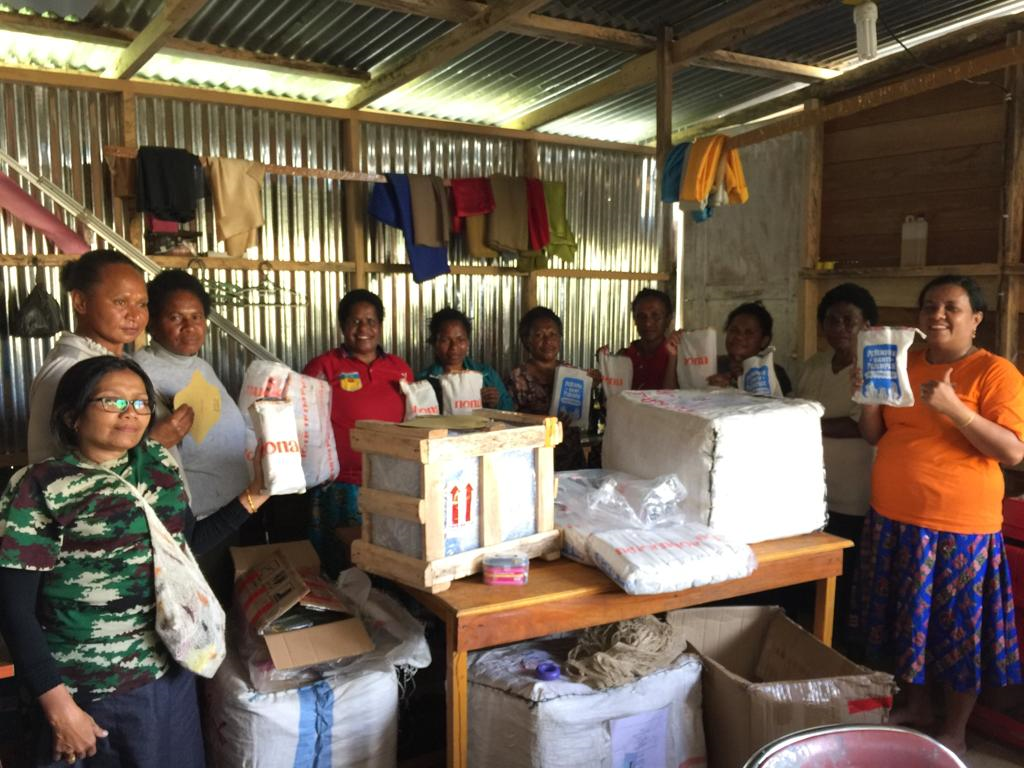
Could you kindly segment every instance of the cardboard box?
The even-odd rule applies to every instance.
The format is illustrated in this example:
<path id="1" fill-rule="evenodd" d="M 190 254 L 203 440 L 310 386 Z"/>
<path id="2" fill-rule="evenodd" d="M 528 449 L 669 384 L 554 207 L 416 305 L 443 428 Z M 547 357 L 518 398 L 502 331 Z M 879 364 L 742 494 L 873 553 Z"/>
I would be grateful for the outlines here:
<path id="1" fill-rule="evenodd" d="M 781 608 L 756 606 L 750 607 L 698 608 L 669 612 L 667 620 L 684 631 L 687 640 L 704 659 L 703 686 L 705 726 L 711 768 L 735 768 L 744 764 L 756 750 L 778 737 L 812 726 L 842 723 L 880 724 L 890 709 L 896 688 L 892 675 L 863 668 L 822 643 L 786 617 Z"/>
<path id="2" fill-rule="evenodd" d="M 280 670 L 307 666 L 359 655 L 373 650 L 374 645 L 358 616 L 295 631 L 263 636 L 275 667 Z M 319 558 L 308 540 L 276 544 L 231 548 L 236 579 L 257 565 L 270 562 L 275 552 L 280 552 L 292 567 L 300 571 L 306 568 L 320 569 Z M 273 605 L 266 613 L 280 615 L 301 599 L 303 593 L 288 583 L 279 596 L 274 596 Z"/>

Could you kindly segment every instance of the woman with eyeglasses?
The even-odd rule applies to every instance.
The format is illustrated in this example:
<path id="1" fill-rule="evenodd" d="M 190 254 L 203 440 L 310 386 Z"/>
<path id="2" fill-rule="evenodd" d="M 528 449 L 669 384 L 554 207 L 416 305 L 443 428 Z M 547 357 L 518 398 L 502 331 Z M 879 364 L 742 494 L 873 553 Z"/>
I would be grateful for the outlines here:
<path id="1" fill-rule="evenodd" d="M 812 356 L 803 365 L 796 390 L 797 397 L 819 401 L 825 409 L 821 421 L 826 479 L 826 495 L 828 514 L 827 532 L 852 540 L 855 546 L 843 552 L 843 572 L 837 583 L 836 615 L 844 619 L 836 623 L 839 640 L 846 640 L 845 619 L 849 611 L 849 596 L 858 556 L 857 548 L 870 502 L 874 448 L 862 438 L 858 425 L 862 408 L 851 400 L 851 375 L 856 355 L 858 332 L 878 322 L 878 308 L 870 292 L 856 284 L 844 283 L 825 293 L 817 308 L 817 321 L 830 348 Z"/>
<path id="2" fill-rule="evenodd" d="M 69 295 L 75 319 L 75 332 L 64 332 L 46 357 L 43 365 L 31 382 L 27 448 L 29 462 L 37 462 L 56 455 L 61 448 L 50 428 L 54 393 L 63 374 L 78 361 L 99 356 L 123 357 L 125 345 L 133 342 L 146 327 L 148 319 L 148 299 L 143 273 L 124 255 L 114 250 L 94 250 L 65 265 L 61 273 L 61 285 Z M 152 437 L 167 447 L 175 446 L 191 428 L 194 414 L 187 405 L 153 425 Z"/>
<path id="3" fill-rule="evenodd" d="M 384 309 L 381 299 L 369 290 L 353 289 L 340 300 L 338 310 L 342 341 L 341 345 L 314 358 L 304 368 L 303 373 L 330 382 L 332 394 L 331 418 L 337 446 L 340 470 L 335 482 L 318 491 L 314 503 L 310 534 L 326 571 L 333 576 L 347 563 L 345 544 L 338 537 L 337 528 L 353 528 L 362 522 L 357 503 L 362 477 L 362 455 L 351 448 L 349 433 L 357 420 L 366 419 L 400 422 L 404 419 L 405 401 L 398 384 L 399 380 L 414 381 L 413 372 L 404 360 L 383 350 L 381 340 Z"/>
<path id="4" fill-rule="evenodd" d="M 106 354 L 76 363 L 62 377 L 55 392 L 51 424 L 61 450 L 56 456 L 18 471 L 0 499 L 0 629 L 12 653 L 19 679 L 39 703 L 35 765 L 142 766 L 157 768 L 200 768 L 205 764 L 194 677 L 171 658 L 157 635 L 152 544 L 146 516 L 129 484 L 146 499 L 178 544 L 202 553 L 244 522 L 264 501 L 261 476 L 221 510 L 198 523 L 192 515 L 176 463 L 160 444 L 148 438 L 154 397 L 153 387 L 140 367 L 131 360 Z"/>

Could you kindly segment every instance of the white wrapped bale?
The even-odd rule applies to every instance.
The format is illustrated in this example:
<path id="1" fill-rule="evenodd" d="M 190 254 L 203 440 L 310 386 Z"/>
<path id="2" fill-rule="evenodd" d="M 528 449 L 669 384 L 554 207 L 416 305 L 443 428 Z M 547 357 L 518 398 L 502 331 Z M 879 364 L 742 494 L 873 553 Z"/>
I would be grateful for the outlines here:
<path id="1" fill-rule="evenodd" d="M 820 405 L 811 401 L 754 397 L 731 389 L 628 392 L 609 399 L 603 450 L 604 467 L 650 478 L 675 472 L 689 493 L 683 504 L 686 520 L 695 520 L 736 541 L 751 543 L 806 533 L 823 528 L 826 514 L 824 473 L 820 421 L 823 411 Z"/>
<path id="2" fill-rule="evenodd" d="M 481 652 L 472 656 L 469 669 L 469 765 L 491 768 L 617 768 L 623 765 L 642 765 L 646 768 L 674 768 L 685 765 L 704 765 L 706 756 L 701 705 L 701 662 L 695 655 L 683 654 L 669 667 L 630 684 L 601 690 L 565 680 L 541 681 L 534 675 L 538 663 L 551 660 L 562 664 L 573 639 L 529 642 Z"/>
<path id="3" fill-rule="evenodd" d="M 279 768 L 283 766 L 321 766 L 335 768 L 394 768 L 397 763 L 398 683 L 394 667 L 386 661 L 350 674 L 339 674 L 300 688 L 267 694 L 258 693 L 249 687 L 242 664 L 230 653 L 216 675 L 204 688 L 206 697 L 205 727 L 212 768 Z"/>

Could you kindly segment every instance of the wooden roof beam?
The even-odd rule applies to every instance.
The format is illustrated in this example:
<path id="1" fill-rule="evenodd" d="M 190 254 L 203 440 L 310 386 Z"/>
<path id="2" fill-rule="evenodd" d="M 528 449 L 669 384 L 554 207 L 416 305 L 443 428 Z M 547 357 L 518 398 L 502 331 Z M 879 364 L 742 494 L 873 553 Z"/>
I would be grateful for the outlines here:
<path id="1" fill-rule="evenodd" d="M 839 70 L 780 60 L 766 58 L 732 51 L 719 50 L 700 57 L 694 64 L 699 67 L 717 69 L 792 82 L 818 83 L 841 75 Z"/>
<path id="2" fill-rule="evenodd" d="M 201 9 L 207 0 L 164 0 L 163 4 L 155 16 L 120 55 L 112 70 L 113 76 L 118 79 L 130 79 Z"/>
<path id="3" fill-rule="evenodd" d="M 373 74 L 371 81 L 355 89 L 339 101 L 337 105 L 351 109 L 362 109 L 380 98 L 419 77 L 451 61 L 491 36 L 506 29 L 508 22 L 526 15 L 550 0 L 500 0 L 491 4 L 468 20 L 455 27 L 424 47 L 404 57 L 383 71 Z"/>
<path id="4" fill-rule="evenodd" d="M 236 65 L 274 69 L 289 74 L 319 75 L 353 83 L 367 82 L 370 78 L 369 73 L 361 70 L 287 58 L 277 55 L 223 47 L 212 44 L 171 37 L 164 45 L 164 49 L 187 55 L 199 55 Z M 0 29 L 43 35 L 93 44 L 126 47 L 137 37 L 137 33 L 129 29 L 109 28 L 82 22 L 72 23 L 56 19 L 0 11 Z"/>
<path id="5" fill-rule="evenodd" d="M 672 45 L 671 66 L 673 72 L 692 64 L 702 56 L 724 48 L 729 48 L 813 10 L 824 7 L 828 0 L 755 0 L 752 4 L 713 23 L 675 40 Z M 566 96 L 505 123 L 504 127 L 523 130 L 536 128 L 611 97 L 654 81 L 656 72 L 656 53 L 652 51 L 631 59 L 615 74 L 571 92 Z"/>
<path id="6" fill-rule="evenodd" d="M 568 20 L 536 13 L 530 13 L 520 18 L 513 19 L 508 25 L 506 31 L 526 36 L 584 45 L 592 45 L 637 53 L 652 51 L 657 41 L 654 36 L 615 28 Z M 473 0 L 352 0 L 353 4 L 456 22 L 464 22 L 488 8 L 488 3 Z"/>

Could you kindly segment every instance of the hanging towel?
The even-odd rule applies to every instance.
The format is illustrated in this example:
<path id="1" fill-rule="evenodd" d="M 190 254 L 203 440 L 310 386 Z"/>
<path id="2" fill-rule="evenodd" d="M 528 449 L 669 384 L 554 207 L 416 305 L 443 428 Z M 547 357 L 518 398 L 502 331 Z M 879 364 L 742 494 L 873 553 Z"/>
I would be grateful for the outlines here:
<path id="1" fill-rule="evenodd" d="M 416 245 L 412 228 L 412 206 L 409 182 L 407 175 L 390 173 L 386 175 L 388 183 L 378 183 L 374 185 L 369 206 L 369 213 L 384 224 L 401 229 L 404 235 L 406 249 L 411 266 L 414 280 L 419 283 L 450 272 L 447 247 L 429 247 Z"/>
<path id="2" fill-rule="evenodd" d="M 725 168 L 724 186 L 731 204 L 739 204 L 746 203 L 749 198 L 749 191 L 746 184 L 745 177 L 740 159 L 738 150 L 734 149 L 727 152 L 723 161 Z"/>
<path id="3" fill-rule="evenodd" d="M 0 206 L 26 225 L 37 231 L 51 241 L 61 254 L 80 255 L 88 251 L 89 247 L 82 237 L 68 227 L 56 216 L 45 208 L 8 176 L 0 172 Z"/>
<path id="4" fill-rule="evenodd" d="M 463 218 L 491 213 L 495 208 L 494 198 L 489 179 L 484 178 L 451 179 L 452 215 L 452 231 L 457 233 L 462 230 Z"/>
<path id="5" fill-rule="evenodd" d="M 710 137 L 698 139 L 693 143 L 689 151 L 680 189 L 679 200 L 681 204 L 685 202 L 697 203 L 701 208 L 705 207 L 717 172 L 726 136 L 718 135 Z"/>
<path id="6" fill-rule="evenodd" d="M 491 176 L 491 186 L 496 209 L 488 216 L 487 245 L 496 250 L 517 252 L 529 250 L 529 231 L 527 197 L 525 179 L 501 174 Z"/>
<path id="7" fill-rule="evenodd" d="M 449 219 L 447 195 L 441 179 L 435 176 L 408 175 L 412 209 L 412 228 L 416 245 L 431 247 L 447 246 L 449 239 L 448 223 Z"/>
<path id="8" fill-rule="evenodd" d="M 136 193 L 139 211 L 152 213 L 160 219 L 187 222 L 195 218 L 196 203 L 204 194 L 204 180 L 199 158 L 186 150 L 162 147 L 141 147 L 137 156 Z"/>
<path id="9" fill-rule="evenodd" d="M 110 170 L 112 194 L 116 197 L 126 201 L 134 201 L 136 196 L 137 176 L 136 172 L 137 164 L 136 158 L 117 156 L 106 156 L 106 162 Z"/>
<path id="10" fill-rule="evenodd" d="M 575 258 L 577 247 L 576 238 L 570 227 L 567 217 L 566 196 L 566 186 L 564 182 L 544 181 L 543 187 L 550 232 L 550 243 L 545 249 L 547 256 L 556 256 L 564 261 L 570 261 Z"/>
<path id="11" fill-rule="evenodd" d="M 263 165 L 242 159 L 208 158 L 206 162 L 209 173 L 217 227 L 228 254 L 233 257 L 242 257 L 248 248 L 257 245 L 257 231 L 264 223 L 262 198 L 261 194 L 266 171 Z"/>
<path id="12" fill-rule="evenodd" d="M 550 243 L 551 236 L 545 199 L 543 185 L 539 179 L 531 178 L 525 178 L 526 185 L 528 216 L 528 229 L 530 250 L 539 251 Z"/>
<path id="13" fill-rule="evenodd" d="M 679 201 L 679 193 L 682 181 L 682 175 L 687 163 L 687 156 L 692 145 L 688 142 L 684 142 L 672 147 L 666 158 L 662 169 L 659 187 L 660 191 L 660 198 L 663 203 L 670 203 Z"/>
<path id="14" fill-rule="evenodd" d="M 467 254 L 472 258 L 493 259 L 498 257 L 499 253 L 488 247 L 485 242 L 487 219 L 486 215 L 472 215 L 458 221 L 464 221 L 464 241 Z"/>

